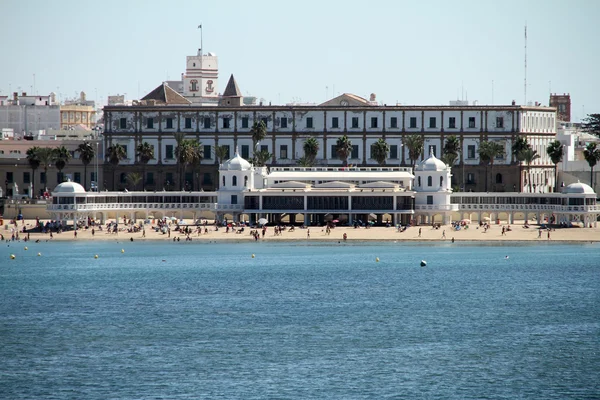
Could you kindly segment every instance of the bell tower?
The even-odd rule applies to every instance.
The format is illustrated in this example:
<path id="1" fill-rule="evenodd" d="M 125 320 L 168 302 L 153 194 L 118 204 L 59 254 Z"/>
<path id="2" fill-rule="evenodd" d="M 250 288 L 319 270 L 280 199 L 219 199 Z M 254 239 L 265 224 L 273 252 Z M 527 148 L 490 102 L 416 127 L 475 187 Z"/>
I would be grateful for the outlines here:
<path id="1" fill-rule="evenodd" d="M 198 49 L 197 55 L 193 56 L 187 56 L 186 63 L 186 71 L 182 78 L 183 87 L 182 94 L 186 98 L 193 103 L 214 103 L 218 102 L 219 93 L 218 90 L 218 58 L 214 53 L 202 54 L 202 49 Z"/>

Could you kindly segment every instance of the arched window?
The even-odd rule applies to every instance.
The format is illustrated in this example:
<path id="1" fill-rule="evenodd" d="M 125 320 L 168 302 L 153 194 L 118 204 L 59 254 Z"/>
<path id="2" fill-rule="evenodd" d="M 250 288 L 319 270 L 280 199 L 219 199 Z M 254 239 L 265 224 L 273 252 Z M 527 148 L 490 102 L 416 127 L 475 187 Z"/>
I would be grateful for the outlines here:
<path id="1" fill-rule="evenodd" d="M 194 79 L 190 81 L 191 85 L 191 91 L 198 91 L 198 81 Z"/>
<path id="2" fill-rule="evenodd" d="M 126 173 L 121 173 L 120 176 L 120 182 L 121 184 L 125 184 L 126 182 Z"/>
<path id="3" fill-rule="evenodd" d="M 418 185 L 420 188 L 421 184 L 421 178 L 419 175 L 418 180 Z"/>
<path id="4" fill-rule="evenodd" d="M 501 173 L 497 173 L 496 176 L 496 183 L 498 184 L 502 184 L 503 182 L 503 178 Z"/>
<path id="5" fill-rule="evenodd" d="M 222 186 L 225 187 L 226 185 L 226 180 L 225 176 L 223 176 L 222 181 Z"/>
<path id="6" fill-rule="evenodd" d="M 232 186 L 237 186 L 237 176 L 233 176 L 232 179 Z"/>
<path id="7" fill-rule="evenodd" d="M 443 180 L 444 180 L 443 176 L 440 176 L 440 187 L 443 187 Z"/>
<path id="8" fill-rule="evenodd" d="M 432 177 L 430 176 L 428 176 L 428 185 L 430 188 L 433 184 L 432 183 Z"/>
<path id="9" fill-rule="evenodd" d="M 245 176 L 244 179 L 244 187 L 247 187 L 248 185 L 248 176 Z"/>

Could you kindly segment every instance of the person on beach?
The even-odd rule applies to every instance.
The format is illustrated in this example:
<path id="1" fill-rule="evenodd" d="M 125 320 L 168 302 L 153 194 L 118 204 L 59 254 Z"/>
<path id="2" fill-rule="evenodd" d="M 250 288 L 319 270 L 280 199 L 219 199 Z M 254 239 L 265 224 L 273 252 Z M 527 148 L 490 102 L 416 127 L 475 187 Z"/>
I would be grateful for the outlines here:
<path id="1" fill-rule="evenodd" d="M 343 240 L 346 241 L 347 239 L 347 235 L 345 232 L 343 235 Z"/>
<path id="2" fill-rule="evenodd" d="M 307 229 L 307 239 L 310 239 L 310 229 Z"/>
<path id="3" fill-rule="evenodd" d="M 444 239 L 446 239 L 445 230 L 443 230 L 442 237 Z"/>
<path id="4" fill-rule="evenodd" d="M 421 234 L 422 228 L 419 228 L 418 237 L 421 237 Z"/>

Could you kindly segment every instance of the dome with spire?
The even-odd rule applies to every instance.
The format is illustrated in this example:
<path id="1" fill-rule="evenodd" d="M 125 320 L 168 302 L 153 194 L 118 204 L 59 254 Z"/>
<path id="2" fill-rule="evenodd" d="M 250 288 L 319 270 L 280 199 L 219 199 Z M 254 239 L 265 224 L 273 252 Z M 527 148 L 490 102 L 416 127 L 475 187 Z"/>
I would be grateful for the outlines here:
<path id="1" fill-rule="evenodd" d="M 242 171 L 251 169 L 252 165 L 246 160 L 239 155 L 238 148 L 236 147 L 235 153 L 234 157 L 226 161 L 222 166 L 221 170 L 237 170 Z"/>
<path id="2" fill-rule="evenodd" d="M 578 182 L 570 184 L 563 189 L 563 193 L 568 194 L 595 194 L 594 190 L 588 185 L 579 181 Z"/>
<path id="3" fill-rule="evenodd" d="M 424 171 L 445 171 L 448 167 L 444 162 L 435 157 L 433 153 L 433 147 L 430 147 L 430 153 L 428 158 L 420 163 L 416 168 L 417 170 Z"/>

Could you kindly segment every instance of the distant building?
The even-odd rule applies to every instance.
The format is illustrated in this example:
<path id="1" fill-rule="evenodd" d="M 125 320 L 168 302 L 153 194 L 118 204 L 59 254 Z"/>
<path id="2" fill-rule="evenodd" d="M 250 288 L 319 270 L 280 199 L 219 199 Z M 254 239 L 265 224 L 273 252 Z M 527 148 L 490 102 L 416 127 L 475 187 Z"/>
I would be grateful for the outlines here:
<path id="1" fill-rule="evenodd" d="M 571 121 L 571 103 L 570 94 L 550 94 L 549 106 L 557 109 L 558 121 L 569 122 Z"/>
<path id="2" fill-rule="evenodd" d="M 61 129 L 72 129 L 78 126 L 87 129 L 93 129 L 96 125 L 96 120 L 95 116 L 96 112 L 95 107 L 95 102 L 86 99 L 86 94 L 82 91 L 78 99 L 66 100 L 60 109 L 61 121 Z"/>
<path id="3" fill-rule="evenodd" d="M 15 137 L 23 137 L 42 130 L 60 129 L 60 107 L 55 98 L 53 93 L 47 96 L 31 96 L 24 92 L 20 95 L 15 91 L 11 99 L 5 96 L 1 99 L 0 110 L 0 129 L 4 130 L 8 129 L 13 131 Z"/>

